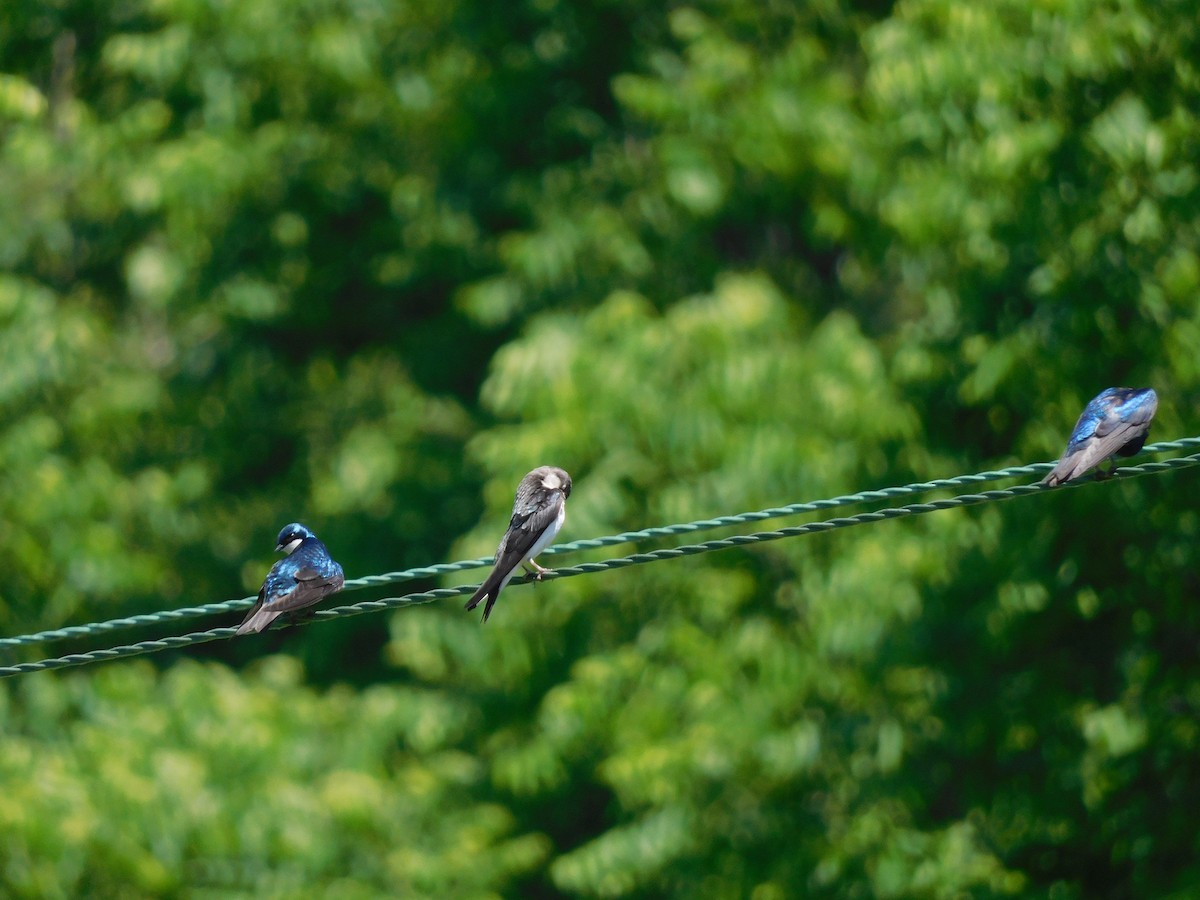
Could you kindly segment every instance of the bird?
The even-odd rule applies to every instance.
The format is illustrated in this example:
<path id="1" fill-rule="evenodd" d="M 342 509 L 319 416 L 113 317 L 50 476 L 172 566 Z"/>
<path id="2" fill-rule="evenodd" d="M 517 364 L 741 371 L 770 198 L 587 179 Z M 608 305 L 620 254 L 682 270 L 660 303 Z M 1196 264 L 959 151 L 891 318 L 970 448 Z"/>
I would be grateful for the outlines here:
<path id="1" fill-rule="evenodd" d="M 1148 435 L 1150 423 L 1157 410 L 1158 400 L 1156 392 L 1151 388 L 1110 387 L 1091 400 L 1077 421 L 1064 452 L 1054 469 L 1041 482 L 1053 486 L 1073 480 L 1108 459 L 1113 459 L 1113 466 L 1102 478 L 1116 471 L 1115 456 L 1131 457 L 1141 450 Z"/>
<path id="2" fill-rule="evenodd" d="M 471 611 L 486 597 L 482 622 L 486 622 L 496 601 L 519 567 L 533 570 L 538 581 L 548 570 L 537 564 L 535 557 L 548 546 L 561 529 L 566 517 L 566 501 L 572 490 L 572 478 L 563 469 L 551 466 L 541 466 L 528 473 L 521 481 L 516 492 L 511 520 L 497 550 L 493 569 L 464 607 Z"/>
<path id="3" fill-rule="evenodd" d="M 326 596 L 341 590 L 344 584 L 344 574 L 341 565 L 332 559 L 326 547 L 311 530 L 299 523 L 290 523 L 278 533 L 276 551 L 287 553 L 286 557 L 276 562 L 268 573 L 259 592 L 257 601 L 237 630 L 236 635 L 261 632 L 282 614 L 313 605 Z"/>

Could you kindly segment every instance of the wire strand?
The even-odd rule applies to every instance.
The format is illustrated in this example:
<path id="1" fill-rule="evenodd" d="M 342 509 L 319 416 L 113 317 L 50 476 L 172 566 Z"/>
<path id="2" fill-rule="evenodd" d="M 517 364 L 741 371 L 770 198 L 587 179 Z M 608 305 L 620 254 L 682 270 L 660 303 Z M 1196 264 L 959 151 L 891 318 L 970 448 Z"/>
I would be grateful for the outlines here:
<path id="1" fill-rule="evenodd" d="M 773 541 L 944 510 L 1002 501 L 1052 490 L 1073 489 L 1096 484 L 1096 478 L 1069 482 L 1056 487 L 1036 483 L 890 508 L 765 532 L 741 535 L 673 548 L 667 548 L 547 571 L 539 580 L 551 580 L 595 573 L 697 554 Z M 228 638 L 235 635 L 236 627 L 221 627 L 216 629 L 14 665 L 0 668 L 0 678 L 83 665 L 106 660 L 124 658 Z M 424 604 L 447 598 L 473 593 L 477 585 L 462 585 L 401 596 L 367 601 L 319 611 L 296 625 Z M 1200 452 L 1193 455 L 1119 469 L 1111 480 L 1120 480 L 1200 465 Z M 513 579 L 513 584 L 527 583 L 532 578 Z M 1033 468 L 1044 471 L 1046 466 L 1039 464 Z"/>
<path id="2" fill-rule="evenodd" d="M 744 513 L 625 532 L 613 535 L 558 544 L 544 550 L 539 556 L 553 556 L 585 549 L 594 549 L 642 540 L 685 534 L 910 495 L 970 484 L 982 484 L 1007 478 L 1047 473 L 1056 463 L 1029 464 L 843 495 L 828 499 L 809 501 Z M 53 642 L 248 609 L 258 599 L 254 596 L 114 619 L 95 623 L 51 629 L 19 636 L 0 638 L 0 648 Z M 362 577 L 346 581 L 343 592 L 454 573 L 492 565 L 495 557 L 482 557 Z M 1142 449 L 1143 454 L 1200 447 L 1200 436 L 1148 445 Z"/>

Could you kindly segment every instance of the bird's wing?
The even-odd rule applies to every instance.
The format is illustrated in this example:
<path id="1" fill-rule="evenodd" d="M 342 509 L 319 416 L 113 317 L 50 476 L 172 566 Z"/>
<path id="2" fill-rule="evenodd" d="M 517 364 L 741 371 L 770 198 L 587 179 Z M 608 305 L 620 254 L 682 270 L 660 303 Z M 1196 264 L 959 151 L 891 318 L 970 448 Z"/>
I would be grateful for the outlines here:
<path id="1" fill-rule="evenodd" d="M 504 571 L 514 569 L 529 558 L 535 545 L 544 532 L 556 522 L 565 499 L 561 492 L 557 492 L 551 501 L 539 507 L 526 508 L 514 513 L 508 530 L 497 552 L 497 569 Z"/>
<path id="2" fill-rule="evenodd" d="M 294 573 L 285 574 L 271 573 L 279 577 L 269 577 L 264 586 L 265 597 L 263 607 L 274 612 L 285 612 L 305 607 L 314 604 L 328 594 L 339 590 L 343 582 L 339 572 L 332 577 L 305 565 Z"/>
<path id="3" fill-rule="evenodd" d="M 273 612 L 280 613 L 308 606 L 320 599 L 321 594 L 310 590 L 304 583 L 295 583 L 289 589 L 272 594 L 263 602 L 263 608 Z"/>
<path id="4" fill-rule="evenodd" d="M 1098 437 L 1105 437 L 1111 433 L 1119 432 L 1123 430 L 1136 430 L 1149 425 L 1157 410 L 1157 399 L 1145 399 L 1137 405 L 1132 407 L 1124 417 L 1117 416 L 1105 417 L 1097 426 L 1095 433 Z"/>
<path id="5" fill-rule="evenodd" d="M 1125 421 L 1118 418 L 1106 419 L 1097 426 L 1094 438 L 1084 452 L 1092 461 L 1092 466 L 1115 454 L 1128 443 L 1145 436 L 1151 416 L 1145 415 L 1142 407 L 1134 410 Z"/>
<path id="6" fill-rule="evenodd" d="M 1103 462 L 1145 431 L 1149 417 L 1143 418 L 1139 416 L 1137 420 L 1122 421 L 1116 418 L 1103 420 L 1097 427 L 1094 436 L 1075 452 L 1064 455 L 1055 468 L 1045 479 L 1047 483 L 1056 484 L 1071 480 Z"/>
<path id="7" fill-rule="evenodd" d="M 309 583 L 318 581 L 324 577 L 318 570 L 311 566 L 306 565 L 297 569 L 292 575 L 298 583 Z"/>

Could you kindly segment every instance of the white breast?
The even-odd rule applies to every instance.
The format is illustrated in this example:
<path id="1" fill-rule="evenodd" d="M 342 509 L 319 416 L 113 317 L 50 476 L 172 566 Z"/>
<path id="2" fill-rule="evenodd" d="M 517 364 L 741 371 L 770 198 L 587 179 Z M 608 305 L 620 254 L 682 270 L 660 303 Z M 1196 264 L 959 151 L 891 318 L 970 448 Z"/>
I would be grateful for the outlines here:
<path id="1" fill-rule="evenodd" d="M 531 547 L 530 551 L 522 562 L 527 562 L 534 558 L 552 542 L 565 522 L 566 514 L 565 502 L 560 507 L 556 518 Z"/>

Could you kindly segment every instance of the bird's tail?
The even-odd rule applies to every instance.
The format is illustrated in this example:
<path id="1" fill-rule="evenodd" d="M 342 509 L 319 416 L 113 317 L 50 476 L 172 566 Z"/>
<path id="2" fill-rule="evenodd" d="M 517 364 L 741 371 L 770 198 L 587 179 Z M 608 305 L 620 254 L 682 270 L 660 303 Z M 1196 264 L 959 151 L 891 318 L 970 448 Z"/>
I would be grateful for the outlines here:
<path id="1" fill-rule="evenodd" d="M 495 603 L 500 593 L 500 583 L 493 577 L 489 577 L 478 589 L 466 604 L 465 609 L 469 611 L 475 609 L 485 597 L 487 601 L 484 609 L 482 622 L 486 622 Z"/>
<path id="2" fill-rule="evenodd" d="M 1081 459 L 1078 453 L 1066 454 L 1058 461 L 1053 469 L 1044 477 L 1040 483 L 1053 487 L 1072 480 L 1082 474 L 1085 470 L 1080 468 Z"/>
<path id="3" fill-rule="evenodd" d="M 243 635 L 249 633 L 259 633 L 266 629 L 280 614 L 281 612 L 265 609 L 260 602 L 250 611 L 237 630 L 236 635 Z"/>

